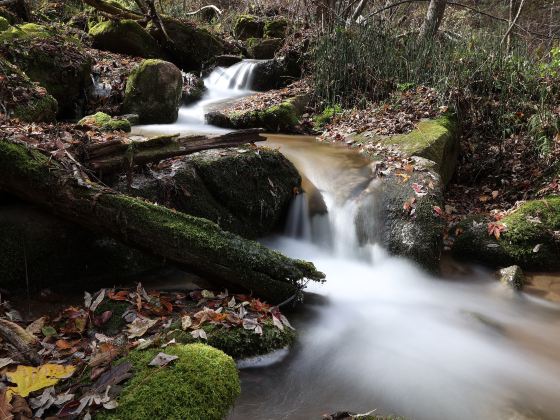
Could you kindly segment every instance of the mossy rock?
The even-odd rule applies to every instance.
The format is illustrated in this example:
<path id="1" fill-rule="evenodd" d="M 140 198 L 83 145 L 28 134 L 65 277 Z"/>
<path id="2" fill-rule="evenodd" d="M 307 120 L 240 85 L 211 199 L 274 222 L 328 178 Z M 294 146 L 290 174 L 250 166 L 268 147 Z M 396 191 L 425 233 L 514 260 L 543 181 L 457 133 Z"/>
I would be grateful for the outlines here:
<path id="1" fill-rule="evenodd" d="M 266 21 L 264 27 L 264 38 L 277 38 L 284 39 L 286 36 L 288 26 L 288 22 L 285 18 L 280 17 L 272 19 Z"/>
<path id="2" fill-rule="evenodd" d="M 0 32 L 2 32 L 8 30 L 11 26 L 9 21 L 4 17 L 0 16 Z"/>
<path id="3" fill-rule="evenodd" d="M 403 153 L 408 156 L 419 156 L 430 160 L 436 163 L 436 170 L 440 175 L 445 185 L 451 180 L 455 170 L 459 148 L 459 142 L 457 130 L 457 124 L 453 117 L 447 116 L 443 116 L 436 119 L 420 121 L 417 127 L 410 133 L 383 138 L 380 142 L 382 144 L 395 146 Z"/>
<path id="4" fill-rule="evenodd" d="M 276 105 L 271 106 L 262 110 L 248 110 L 239 112 L 237 111 L 230 112 L 226 110 L 222 111 L 215 111 L 211 112 L 205 116 L 208 123 L 219 127 L 240 129 L 251 128 L 263 128 L 270 132 L 295 132 L 299 123 L 299 118 L 302 114 L 308 101 L 308 97 L 304 95 L 295 97 Z"/>
<path id="5" fill-rule="evenodd" d="M 262 38 L 264 35 L 264 31 L 265 23 L 256 16 L 252 15 L 241 15 L 237 17 L 234 26 L 233 33 L 235 38 L 241 40 L 246 40 L 250 38 Z"/>
<path id="6" fill-rule="evenodd" d="M 46 90 L 30 80 L 21 70 L 0 56 L 0 74 L 4 79 L 4 83 L 0 88 L 0 96 L 5 95 L 13 100 L 5 102 L 6 109 L 10 117 L 16 118 L 24 122 L 55 122 L 58 109 L 58 105 L 56 100 Z M 6 92 L 2 91 L 6 88 Z"/>
<path id="7" fill-rule="evenodd" d="M 125 119 L 119 119 L 113 118 L 109 115 L 102 112 L 97 112 L 96 114 L 90 115 L 83 118 L 76 124 L 79 126 L 86 126 L 98 128 L 102 131 L 118 131 L 131 132 L 131 125 L 129 121 Z"/>
<path id="8" fill-rule="evenodd" d="M 123 108 L 125 113 L 138 114 L 141 124 L 162 123 L 172 123 L 176 121 L 181 100 L 183 83 L 181 71 L 173 64 L 162 60 L 150 59 L 141 62 L 133 71 L 127 80 Z"/>
<path id="9" fill-rule="evenodd" d="M 516 265 L 508 267 L 499 270 L 500 282 L 504 285 L 516 291 L 522 290 L 526 282 L 525 276 L 522 270 L 519 266 Z"/>
<path id="10" fill-rule="evenodd" d="M 281 48 L 283 44 L 283 40 L 279 38 L 250 38 L 246 41 L 247 49 L 248 53 L 251 58 L 258 59 L 273 59 L 277 51 Z"/>
<path id="11" fill-rule="evenodd" d="M 183 75 L 182 100 L 184 104 L 190 104 L 199 100 L 200 100 L 206 91 L 206 88 L 203 79 L 199 77 L 193 73 L 187 73 Z"/>
<path id="12" fill-rule="evenodd" d="M 219 38 L 209 31 L 204 28 L 199 27 L 191 22 L 185 22 L 175 19 L 166 17 L 162 20 L 168 35 L 174 43 L 174 49 L 171 60 L 184 71 L 198 71 L 202 68 L 203 64 L 211 59 L 224 53 L 224 44 Z M 153 34 L 157 30 L 152 25 L 148 25 L 148 31 Z"/>
<path id="13" fill-rule="evenodd" d="M 173 165 L 162 165 L 163 169 L 147 174 L 135 174 L 130 189 L 125 177 L 121 178 L 115 188 L 130 195 L 139 196 L 192 215 L 205 218 L 218 224 L 221 228 L 249 238 L 256 238 L 272 233 L 282 222 L 293 197 L 293 189 L 301 187 L 301 179 L 295 167 L 278 151 L 265 148 L 238 148 L 205 151 L 173 160 Z"/>
<path id="14" fill-rule="evenodd" d="M 118 21 L 104 21 L 97 24 L 89 30 L 89 34 L 92 40 L 93 47 L 98 49 L 145 58 L 163 58 L 167 55 L 159 46 L 156 40 L 141 26 L 134 20 L 125 19 Z"/>
<path id="15" fill-rule="evenodd" d="M 170 334 L 168 334 L 167 339 L 174 339 L 179 343 L 186 344 L 199 342 L 206 343 L 222 351 L 237 360 L 247 358 L 263 355 L 291 346 L 295 342 L 296 336 L 296 332 L 288 327 L 281 330 L 274 326 L 271 321 L 266 321 L 263 326 L 263 331 L 262 335 L 257 334 L 252 331 L 240 327 L 234 328 L 227 328 L 208 324 L 202 327 L 205 332 L 208 340 L 196 339 L 188 332 L 182 331 L 179 325 L 172 325 Z"/>
<path id="16" fill-rule="evenodd" d="M 560 197 L 551 197 L 545 199 L 528 201 L 500 221 L 507 229 L 501 233 L 499 240 L 488 234 L 488 225 L 491 221 L 483 216 L 468 218 L 459 225 L 463 232 L 456 240 L 453 247 L 453 252 L 456 257 L 465 260 L 482 263 L 491 266 L 502 266 L 517 265 L 524 269 L 535 270 L 554 271 L 560 269 Z"/>
<path id="17" fill-rule="evenodd" d="M 69 37 L 52 28 L 32 23 L 15 26 L 5 31 L 0 33 L 0 53 L 17 66 L 32 80 L 39 83 L 58 101 L 58 116 L 64 118 L 74 118 L 82 115 L 82 109 L 85 103 L 86 97 L 85 93 L 92 82 L 91 77 L 92 62 L 90 58 L 81 48 L 77 39 Z"/>
<path id="18" fill-rule="evenodd" d="M 161 350 L 132 351 L 125 360 L 130 361 L 134 368 L 134 376 L 125 386 L 118 399 L 119 406 L 116 410 L 103 412 L 98 415 L 97 419 L 111 419 L 126 420 L 149 419 L 183 420 L 188 419 L 219 420 L 225 417 L 240 393 L 240 384 L 237 370 L 233 359 L 215 348 L 201 344 L 188 344 L 190 345 L 170 346 L 163 351 L 167 354 L 178 356 L 176 360 L 163 368 L 151 367 L 147 365 Z"/>
<path id="19" fill-rule="evenodd" d="M 0 207 L 0 229 L 2 236 L 0 243 L 0 287 L 13 291 L 26 288 L 26 277 L 32 290 L 36 290 L 46 287 L 72 287 L 83 288 L 79 281 L 95 278 L 111 278 L 111 281 L 162 265 L 159 261 L 140 252 L 127 247 L 111 239 L 99 236 L 72 224 L 42 212 L 31 206 L 21 204 Z"/>

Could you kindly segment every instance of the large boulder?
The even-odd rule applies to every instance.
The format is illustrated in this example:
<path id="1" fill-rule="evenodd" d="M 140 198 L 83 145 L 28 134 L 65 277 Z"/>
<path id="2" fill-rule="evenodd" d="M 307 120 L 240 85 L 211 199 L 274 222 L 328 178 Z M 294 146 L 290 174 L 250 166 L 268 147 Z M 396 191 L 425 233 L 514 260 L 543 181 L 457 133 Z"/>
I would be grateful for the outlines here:
<path id="1" fill-rule="evenodd" d="M 265 22 L 260 19 L 256 16 L 252 15 L 241 15 L 237 17 L 234 26 L 233 33 L 235 38 L 241 40 L 246 40 L 250 38 L 262 38 L 264 35 Z"/>
<path id="2" fill-rule="evenodd" d="M 273 59 L 276 53 L 282 46 L 283 40 L 279 38 L 249 38 L 246 43 L 249 57 L 256 59 Z"/>
<path id="3" fill-rule="evenodd" d="M 18 68 L 0 56 L 0 78 L 4 81 L 0 85 L 0 97 L 4 98 L 4 103 L 8 116 L 19 119 L 25 122 L 55 122 L 58 109 L 57 101 L 42 87 L 32 81 Z"/>
<path id="4" fill-rule="evenodd" d="M 271 59 L 259 62 L 254 69 L 251 89 L 258 91 L 267 91 L 272 89 L 276 89 L 284 87 L 288 84 L 290 79 L 286 79 L 286 69 L 283 60 Z"/>
<path id="5" fill-rule="evenodd" d="M 535 270 L 554 271 L 560 269 L 560 197 L 552 197 L 547 199 L 527 201 L 497 223 L 484 216 L 470 217 L 461 223 L 459 228 L 460 236 L 456 239 L 452 250 L 454 255 L 460 259 L 477 262 L 495 267 L 500 266 L 518 265 L 524 269 Z"/>
<path id="6" fill-rule="evenodd" d="M 171 56 L 172 61 L 184 71 L 199 71 L 205 62 L 224 53 L 224 45 L 220 39 L 207 30 L 199 27 L 191 22 L 185 22 L 170 18 L 163 18 L 163 23 L 166 31 L 169 37 L 173 42 L 173 50 Z M 153 36 L 157 33 L 156 28 L 152 25 L 148 25 L 148 29 Z"/>
<path id="7" fill-rule="evenodd" d="M 90 58 L 82 49 L 78 40 L 61 34 L 55 29 L 31 23 L 13 27 L 4 32 L 0 32 L 0 53 L 23 71 L 32 80 L 41 84 L 58 101 L 58 116 L 64 118 L 73 118 L 81 116 L 84 108 L 86 97 L 86 92 L 91 83 L 91 75 L 92 63 Z"/>
<path id="8" fill-rule="evenodd" d="M 277 18 L 270 19 L 265 22 L 264 29 L 264 38 L 279 38 L 284 39 L 286 36 L 288 26 L 288 22 L 285 18 L 281 17 L 275 17 Z"/>
<path id="9" fill-rule="evenodd" d="M 80 281 L 86 282 L 93 278 L 108 279 L 112 282 L 129 275 L 158 266 L 158 260 L 140 252 L 127 247 L 109 238 L 100 236 L 43 212 L 29 205 L 10 202 L 0 205 L 0 229 L 2 236 L 0 243 L 0 287 L 13 291 L 26 288 L 28 284 L 31 289 L 36 290 L 44 287 L 61 286 L 79 286 Z"/>
<path id="10" fill-rule="evenodd" d="M 145 58 L 163 58 L 167 55 L 159 46 L 156 40 L 141 26 L 136 21 L 127 19 L 118 21 L 111 20 L 101 22 L 91 28 L 89 32 L 92 42 L 93 48 Z"/>
<path id="11" fill-rule="evenodd" d="M 397 171 L 385 171 L 378 187 L 381 199 L 372 199 L 371 195 L 364 195 L 360 204 L 361 219 L 366 221 L 373 216 L 378 217 L 383 229 L 373 229 L 366 224 L 362 230 L 365 241 L 381 241 L 392 254 L 409 258 L 428 270 L 434 272 L 438 271 L 443 245 L 443 237 L 445 225 L 442 215 L 444 186 L 451 178 L 456 164 L 458 145 L 457 129 L 453 118 L 444 116 L 437 119 L 421 121 L 415 130 L 407 134 L 387 137 L 363 134 L 352 137 L 355 147 L 360 147 L 364 153 L 377 162 L 380 157 L 380 151 L 385 150 L 410 161 L 411 172 Z"/>
<path id="12" fill-rule="evenodd" d="M 149 59 L 141 62 L 133 71 L 127 80 L 123 108 L 126 113 L 138 114 L 141 124 L 162 123 L 172 123 L 177 120 L 182 93 L 182 73 L 174 64 L 161 60 Z"/>
<path id="13" fill-rule="evenodd" d="M 127 180 L 123 177 L 114 187 L 122 192 L 147 199 L 192 215 L 205 218 L 215 222 L 223 229 L 251 238 L 256 238 L 270 233 L 281 224 L 294 194 L 294 188 L 299 189 L 301 185 L 301 178 L 295 168 L 280 152 L 264 148 L 256 149 L 243 148 L 210 150 L 166 161 L 154 168 L 147 174 L 136 174 L 129 189 Z"/>

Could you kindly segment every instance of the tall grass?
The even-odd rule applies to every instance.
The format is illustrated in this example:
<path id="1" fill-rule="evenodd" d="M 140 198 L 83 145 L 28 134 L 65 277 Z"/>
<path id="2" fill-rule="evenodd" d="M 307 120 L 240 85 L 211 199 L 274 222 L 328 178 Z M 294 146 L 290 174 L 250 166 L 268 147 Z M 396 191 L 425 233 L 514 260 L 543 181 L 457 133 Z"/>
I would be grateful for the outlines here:
<path id="1" fill-rule="evenodd" d="M 492 134 L 509 135 L 512 130 L 522 129 L 536 109 L 536 105 L 549 106 L 558 102 L 559 98 L 558 80 L 551 80 L 552 71 L 547 63 L 538 64 L 524 45 L 516 45 L 508 53 L 500 43 L 500 38 L 486 33 L 472 33 L 466 38 L 455 40 L 419 41 L 415 35 L 399 35 L 390 28 L 377 25 L 347 29 L 338 29 L 318 39 L 315 46 L 313 78 L 318 99 L 328 105 L 340 104 L 345 107 L 361 107 L 369 102 L 385 98 L 398 86 L 424 85 L 437 89 L 442 105 L 451 105 L 468 123 L 481 125 Z"/>

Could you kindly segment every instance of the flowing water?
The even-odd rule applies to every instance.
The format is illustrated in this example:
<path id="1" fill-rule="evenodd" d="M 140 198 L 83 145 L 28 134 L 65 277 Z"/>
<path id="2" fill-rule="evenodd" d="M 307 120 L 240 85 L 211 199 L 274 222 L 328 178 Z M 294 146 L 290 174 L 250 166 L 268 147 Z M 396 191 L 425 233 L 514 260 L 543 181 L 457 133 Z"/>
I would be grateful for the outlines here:
<path id="1" fill-rule="evenodd" d="M 294 163 L 305 178 L 309 199 L 304 194 L 295 200 L 287 221 L 286 234 L 265 240 L 268 245 L 291 256 L 313 261 L 327 276 L 326 284 L 309 284 L 307 303 L 291 316 L 299 332 L 298 344 L 288 353 L 283 353 L 265 363 L 245 363 L 241 371 L 242 393 L 229 419 L 318 419 L 323 414 L 343 410 L 381 414 L 393 413 L 413 419 L 560 419 L 560 305 L 504 289 L 488 272 L 476 268 L 449 270 L 445 278 L 432 277 L 408 261 L 387 255 L 378 244 L 361 245 L 355 223 L 357 197 L 376 186 L 368 162 L 349 150 L 320 144 L 306 137 L 270 136 L 267 145 L 278 148 Z M 148 128 L 160 132 L 217 131 L 214 127 L 204 126 L 200 116 L 209 105 L 246 94 L 248 85 L 239 82 L 244 63 L 236 68 L 213 74 L 205 81 L 210 90 L 199 104 L 182 110 L 177 124 Z M 318 197 L 323 211 L 312 211 Z"/>

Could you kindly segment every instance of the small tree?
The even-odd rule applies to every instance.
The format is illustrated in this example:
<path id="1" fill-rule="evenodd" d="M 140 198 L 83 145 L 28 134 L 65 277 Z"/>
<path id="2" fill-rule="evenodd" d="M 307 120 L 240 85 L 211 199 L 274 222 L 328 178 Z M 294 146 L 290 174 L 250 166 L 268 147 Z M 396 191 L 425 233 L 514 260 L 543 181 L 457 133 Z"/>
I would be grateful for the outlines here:
<path id="1" fill-rule="evenodd" d="M 437 33 L 444 16 L 445 10 L 447 4 L 447 0 L 430 0 L 427 13 L 424 21 L 422 26 L 420 30 L 420 38 L 425 39 L 433 38 Z"/>

